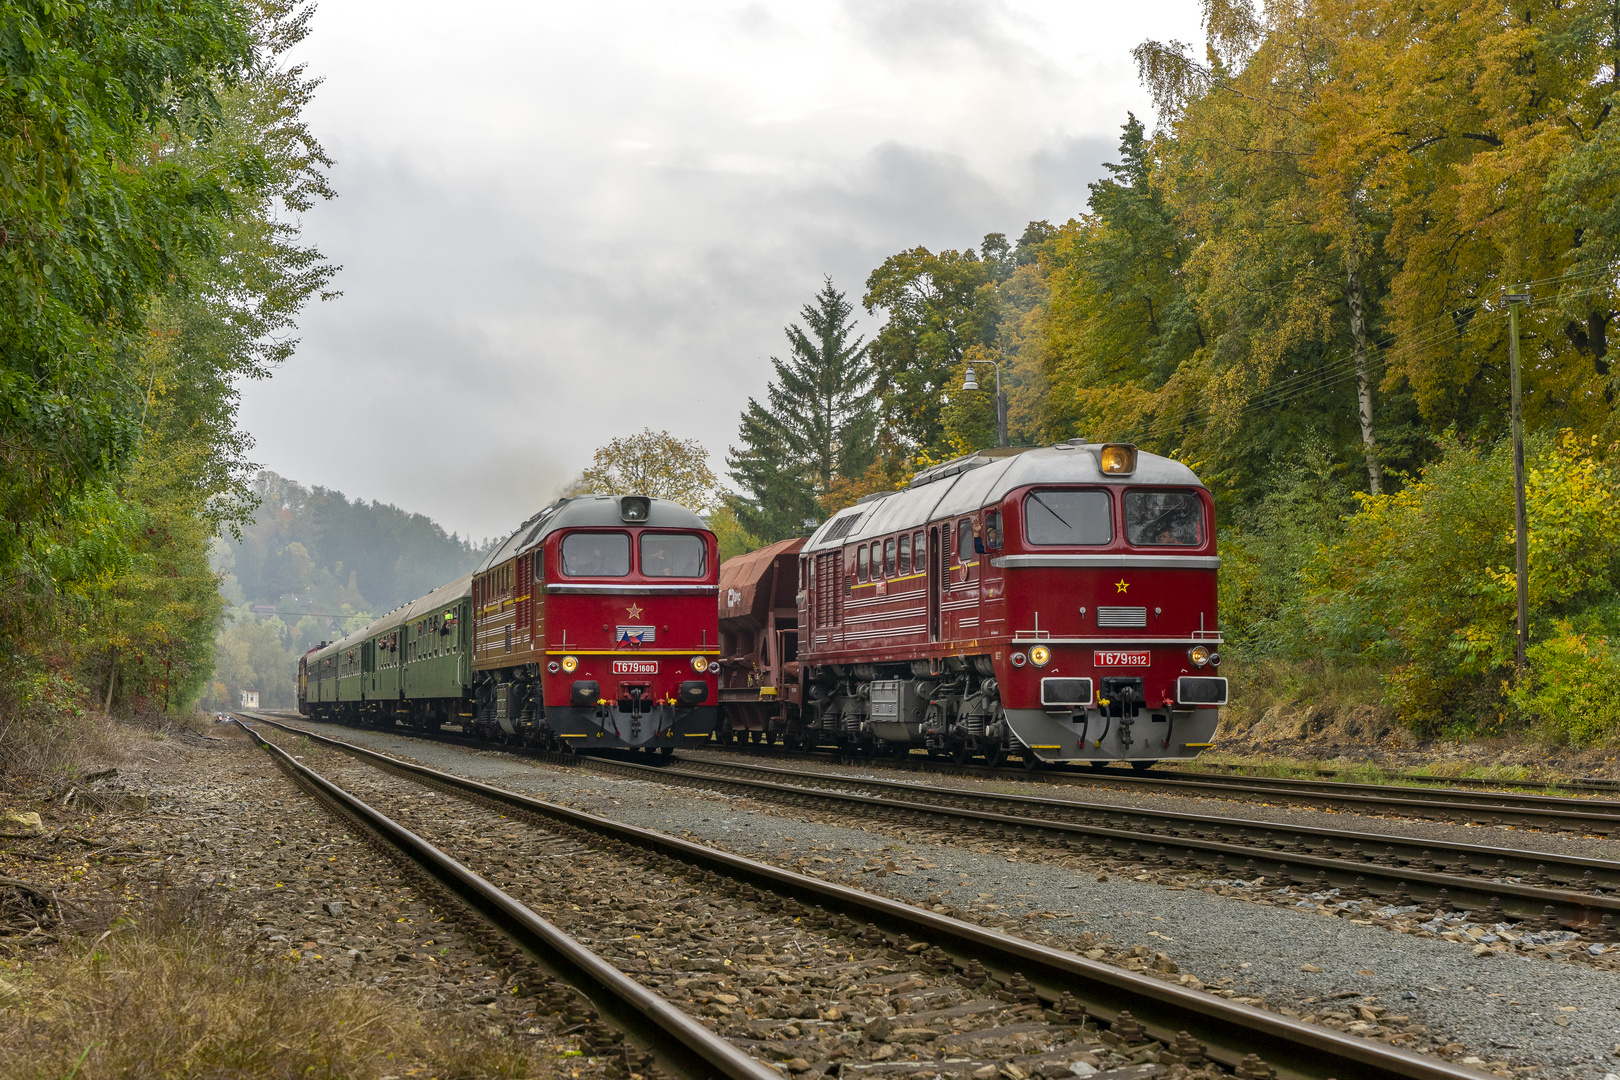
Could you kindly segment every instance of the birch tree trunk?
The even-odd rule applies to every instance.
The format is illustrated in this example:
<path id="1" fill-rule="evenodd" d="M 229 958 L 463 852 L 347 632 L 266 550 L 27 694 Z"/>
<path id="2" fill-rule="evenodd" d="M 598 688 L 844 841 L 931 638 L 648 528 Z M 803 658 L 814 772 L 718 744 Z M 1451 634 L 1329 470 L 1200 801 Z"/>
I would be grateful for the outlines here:
<path id="1" fill-rule="evenodd" d="M 1382 494 L 1381 473 L 1374 436 L 1370 360 L 1366 326 L 1365 295 L 1359 272 L 1359 256 L 1353 244 L 1349 244 L 1346 255 L 1347 279 L 1347 298 L 1353 344 L 1359 421 L 1371 494 Z"/>

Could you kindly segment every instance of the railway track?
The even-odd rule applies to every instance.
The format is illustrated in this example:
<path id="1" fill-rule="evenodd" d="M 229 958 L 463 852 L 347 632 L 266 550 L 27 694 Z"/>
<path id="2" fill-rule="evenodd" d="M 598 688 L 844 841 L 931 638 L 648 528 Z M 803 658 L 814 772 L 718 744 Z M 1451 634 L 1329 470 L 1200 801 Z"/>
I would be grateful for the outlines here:
<path id="1" fill-rule="evenodd" d="M 684 760 L 660 767 L 596 758 L 591 767 L 670 783 L 677 780 L 799 806 L 893 816 L 904 822 L 938 825 L 943 819 L 996 835 L 1065 846 L 1086 853 L 1213 873 L 1216 877 L 1265 878 L 1359 899 L 1373 893 L 1398 906 L 1421 901 L 1430 906 L 1454 905 L 1505 919 L 1542 921 L 1549 929 L 1568 927 L 1603 941 L 1619 940 L 1620 862 L 1382 835 L 1372 839 L 1363 833 L 1176 812 L 1122 808 L 1116 804 L 927 787 L 904 782 L 819 775 L 773 767 Z"/>
<path id="2" fill-rule="evenodd" d="M 577 835 L 593 850 L 652 866 L 736 907 L 810 928 L 815 933 L 834 938 L 849 962 L 887 957 L 896 970 L 871 981 L 907 989 L 912 998 L 938 992 L 964 1002 L 942 1010 L 920 1010 L 911 998 L 893 1003 L 900 1012 L 868 1022 L 852 1042 L 859 1046 L 901 1044 L 921 1054 L 937 1039 L 949 1053 L 954 1040 L 972 1043 L 972 1016 L 1003 1006 L 1008 1018 L 1042 1017 L 993 1029 L 1066 1039 L 1128 1063 L 1186 1064 L 1195 1076 L 1212 1063 L 1242 1079 L 1477 1078 L 1487 1074 L 1161 981 L 883 897 L 408 762 L 314 732 L 255 717 L 256 721 L 342 752 L 371 766 L 550 830 Z M 971 1058 L 897 1062 L 908 1073 L 924 1067 L 952 1073 L 982 1064 Z M 889 1070 L 878 1050 L 866 1061 L 848 1060 L 839 1075 L 882 1075 Z M 466 869 L 451 876 L 457 889 L 475 889 L 474 908 L 483 912 L 492 901 Z M 790 1023 L 838 1022 L 838 1010 L 810 1007 Z M 413 857 L 433 845 L 396 825 Z M 311 770 L 282 752 L 282 763 L 317 784 Z M 336 785 L 321 778 L 317 785 L 335 799 Z M 497 918 L 510 916 L 510 904 L 499 904 Z M 610 974 L 596 970 L 597 985 L 605 985 Z M 896 1027 L 929 1021 L 927 1029 Z"/>
<path id="3" fill-rule="evenodd" d="M 1483 845 L 1383 835 L 1202 814 L 1131 808 L 1064 797 L 992 793 L 838 774 L 808 774 L 801 770 L 682 754 L 657 766 L 616 759 L 525 751 L 530 756 L 656 780 L 725 788 L 761 799 L 846 813 L 886 814 L 921 823 L 948 820 L 996 835 L 1022 836 L 1090 854 L 1249 880 L 1260 876 L 1351 899 L 1376 897 L 1396 908 L 1419 904 L 1441 911 L 1457 906 L 1492 922 L 1512 920 L 1548 930 L 1569 929 L 1604 943 L 1620 940 L 1620 862 Z M 451 741 L 487 749 L 487 744 L 451 736 Z"/>
<path id="4" fill-rule="evenodd" d="M 344 816 L 353 819 L 448 890 L 555 975 L 581 991 L 599 1011 L 622 1031 L 634 1032 L 667 1068 L 690 1080 L 781 1080 L 778 1074 L 707 1029 L 702 1024 L 601 959 L 587 947 L 437 847 L 314 771 L 246 724 L 242 725 L 253 740 L 275 756 L 278 764 L 312 794 Z"/>
<path id="5" fill-rule="evenodd" d="M 1112 768 L 1097 770 L 1054 768 L 1037 770 L 957 764 L 914 754 L 896 758 L 876 758 L 862 764 L 941 775 L 1029 782 L 1051 785 L 1104 786 L 1119 790 L 1212 795 L 1432 820 L 1456 824 L 1508 825 L 1589 835 L 1620 836 L 1620 801 L 1527 793 L 1372 785 L 1323 780 L 1297 780 L 1170 771 L 1138 772 Z M 792 759 L 835 763 L 839 755 L 771 750 L 767 756 L 775 760 Z M 765 754 L 762 750 L 731 749 L 726 754 Z"/>
<path id="6" fill-rule="evenodd" d="M 975 779 L 990 779 L 1058 786 L 1103 786 L 1112 790 L 1204 795 L 1419 819 L 1451 824 L 1529 828 L 1586 835 L 1620 837 L 1620 800 L 1551 795 L 1526 792 L 1373 785 L 1326 780 L 1287 779 L 1160 770 L 1145 772 L 1121 769 L 1044 768 L 1037 770 L 954 763 L 941 758 L 912 754 L 859 761 L 869 767 Z M 824 764 L 850 764 L 845 755 L 747 745 L 711 750 L 683 749 L 682 755 L 709 754 L 716 758 L 757 755 L 773 761 L 811 761 Z M 419 735 L 466 746 L 538 755 L 547 751 L 495 744 L 446 731 L 424 732 L 398 728 L 393 733 Z M 1594 784 L 1593 792 L 1610 790 Z"/>

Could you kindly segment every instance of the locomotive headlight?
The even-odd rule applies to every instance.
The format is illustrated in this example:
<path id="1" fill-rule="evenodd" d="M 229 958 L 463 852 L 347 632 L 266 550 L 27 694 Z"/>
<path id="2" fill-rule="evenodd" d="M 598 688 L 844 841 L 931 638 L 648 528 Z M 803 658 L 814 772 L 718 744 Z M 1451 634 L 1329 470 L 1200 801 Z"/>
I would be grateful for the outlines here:
<path id="1" fill-rule="evenodd" d="M 1044 666 L 1051 660 L 1051 653 L 1048 647 L 1042 645 L 1038 645 L 1031 648 L 1029 652 L 1029 658 L 1032 663 L 1038 667 Z"/>
<path id="2" fill-rule="evenodd" d="M 1009 657 L 1011 664 L 1016 668 L 1023 668 L 1027 662 L 1027 657 L 1022 651 L 1014 651 Z"/>
<path id="3" fill-rule="evenodd" d="M 560 669 L 560 664 L 556 661 L 551 661 L 548 665 L 548 672 L 554 675 L 558 673 Z"/>
<path id="4" fill-rule="evenodd" d="M 707 671 L 709 662 L 707 658 L 703 656 L 694 656 L 691 660 L 691 665 L 694 672 L 701 673 Z"/>
<path id="5" fill-rule="evenodd" d="M 561 662 L 562 670 L 567 673 L 572 673 L 577 670 L 579 661 L 575 656 L 564 656 Z"/>
<path id="6" fill-rule="evenodd" d="M 1107 444 L 1102 447 L 1099 456 L 1099 464 L 1102 472 L 1106 474 L 1126 475 L 1134 472 L 1136 466 L 1137 450 L 1135 446 L 1130 444 Z"/>
<path id="7" fill-rule="evenodd" d="M 1197 667 L 1203 667 L 1210 662 L 1211 656 L 1210 652 L 1205 646 L 1199 645 L 1189 650 L 1188 657 L 1192 664 Z"/>

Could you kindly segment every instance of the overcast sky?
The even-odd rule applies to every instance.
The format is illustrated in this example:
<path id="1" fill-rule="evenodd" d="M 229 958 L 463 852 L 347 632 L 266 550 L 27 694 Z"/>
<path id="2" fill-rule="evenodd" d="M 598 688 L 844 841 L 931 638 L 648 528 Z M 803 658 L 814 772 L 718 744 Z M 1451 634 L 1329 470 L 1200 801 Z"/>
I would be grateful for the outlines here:
<path id="1" fill-rule="evenodd" d="M 338 198 L 305 217 L 305 236 L 342 267 L 342 297 L 307 310 L 297 355 L 271 380 L 246 386 L 242 421 L 257 440 L 256 460 L 292 479 L 415 510 L 473 538 L 508 531 L 587 464 L 595 446 L 648 426 L 703 441 L 718 475 L 746 398 L 762 394 L 786 326 L 829 274 L 858 306 L 867 274 L 888 255 L 910 247 L 965 248 L 994 231 L 1016 238 L 1030 219 L 1060 222 L 1083 212 L 1087 185 L 1112 158 L 1127 110 L 1152 120 L 1128 52 L 1144 38 L 1201 40 L 1193 0 L 1141 0 L 1129 4 L 875 0 L 846 3 L 419 3 L 414 0 L 323 0 L 300 58 L 324 81 L 308 117 L 332 157 Z"/>

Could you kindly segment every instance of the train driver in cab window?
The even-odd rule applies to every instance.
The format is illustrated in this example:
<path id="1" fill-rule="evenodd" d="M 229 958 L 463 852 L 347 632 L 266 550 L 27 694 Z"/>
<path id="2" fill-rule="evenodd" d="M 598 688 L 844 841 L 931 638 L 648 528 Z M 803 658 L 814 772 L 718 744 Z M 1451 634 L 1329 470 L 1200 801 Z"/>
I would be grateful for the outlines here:
<path id="1" fill-rule="evenodd" d="M 666 577 L 699 578 L 705 576 L 707 546 L 701 537 L 694 534 L 643 533 L 640 539 L 640 563 L 642 575 L 648 577 Z"/>
<path id="2" fill-rule="evenodd" d="M 583 577 L 620 577 L 629 575 L 630 559 L 630 537 L 624 533 L 571 533 L 563 539 L 561 549 L 563 572 L 566 576 Z"/>

